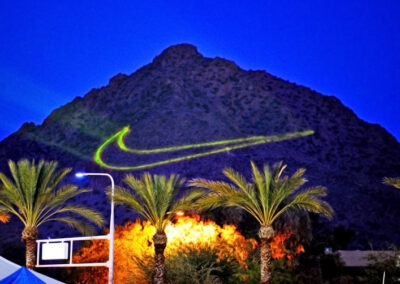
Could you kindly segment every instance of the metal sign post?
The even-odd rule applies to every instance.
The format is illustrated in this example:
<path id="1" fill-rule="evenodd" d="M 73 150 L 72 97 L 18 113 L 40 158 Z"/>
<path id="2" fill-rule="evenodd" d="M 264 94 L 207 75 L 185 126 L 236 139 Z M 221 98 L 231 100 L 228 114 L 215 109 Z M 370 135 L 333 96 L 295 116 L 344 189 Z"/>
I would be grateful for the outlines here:
<path id="1" fill-rule="evenodd" d="M 78 177 L 91 176 L 104 176 L 109 178 L 111 182 L 111 203 L 110 226 L 110 231 L 108 235 L 102 236 L 77 237 L 71 238 L 63 238 L 43 240 L 36 240 L 38 246 L 37 253 L 37 263 L 36 267 L 77 267 L 104 266 L 108 267 L 109 272 L 108 279 L 108 283 L 113 284 L 114 256 L 114 203 L 113 196 L 114 198 L 115 185 L 114 180 L 110 174 L 104 173 L 77 173 L 76 176 Z M 102 263 L 73 263 L 72 255 L 73 251 L 73 245 L 74 241 L 97 240 L 101 239 L 109 240 L 109 261 Z M 45 252 L 45 258 L 43 258 L 43 251 L 42 254 L 42 260 L 47 260 L 68 259 L 68 258 L 65 258 L 66 252 L 65 254 L 66 243 L 69 247 L 69 259 L 70 257 L 69 263 L 65 264 L 40 264 L 39 257 L 40 257 L 41 245 L 43 242 L 46 250 L 46 243 L 48 249 L 53 245 L 54 251 L 47 254 Z"/>
<path id="2" fill-rule="evenodd" d="M 36 267 L 40 268 L 45 267 L 81 267 L 100 266 L 104 266 L 110 268 L 110 263 L 111 257 L 107 262 L 101 263 L 73 263 L 73 256 L 72 258 L 74 240 L 75 241 L 102 240 L 103 239 L 110 240 L 110 235 L 105 235 L 101 236 L 76 237 L 70 238 L 62 238 L 43 240 L 37 240 L 38 247 L 37 252 L 37 262 Z M 56 249 L 58 244 L 63 245 L 67 245 L 69 249 L 69 255 L 68 253 L 69 258 L 69 263 L 61 264 L 40 264 L 40 253 L 42 252 L 42 260 L 53 260 L 68 259 L 68 258 L 62 258 L 57 255 L 51 256 L 44 258 L 43 253 L 44 252 L 43 247 L 45 244 L 53 245 Z M 61 247 L 62 249 L 65 247 Z"/>

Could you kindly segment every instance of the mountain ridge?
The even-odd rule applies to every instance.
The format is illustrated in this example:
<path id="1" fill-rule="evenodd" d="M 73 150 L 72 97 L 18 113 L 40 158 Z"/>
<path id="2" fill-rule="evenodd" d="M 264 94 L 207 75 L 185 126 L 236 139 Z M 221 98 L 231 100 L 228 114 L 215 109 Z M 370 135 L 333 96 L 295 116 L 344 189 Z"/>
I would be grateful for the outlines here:
<path id="1" fill-rule="evenodd" d="M 243 70 L 233 62 L 225 59 L 204 57 L 191 44 L 182 44 L 167 48 L 151 62 L 129 75 L 118 74 L 110 78 L 108 85 L 94 89 L 55 110 L 39 126 L 27 122 L 16 132 L 0 142 L 0 170 L 5 172 L 6 159 L 33 158 L 57 159 L 62 167 L 72 167 L 76 170 L 107 171 L 93 162 L 93 156 L 97 148 L 111 135 L 126 125 L 130 125 L 134 131 L 126 138 L 125 143 L 140 148 L 150 148 L 189 144 L 257 135 L 273 135 L 310 129 L 316 133 L 309 137 L 251 147 L 148 169 L 152 172 L 165 174 L 176 172 L 188 177 L 222 178 L 221 171 L 226 165 L 249 175 L 249 161 L 254 160 L 259 164 L 276 162 L 282 160 L 289 165 L 290 173 L 300 167 L 306 167 L 309 186 L 319 184 L 329 187 L 328 199 L 337 213 L 331 226 L 343 226 L 356 232 L 356 236 L 352 246 L 358 248 L 367 247 L 369 241 L 378 246 L 386 241 L 400 244 L 400 230 L 395 228 L 396 218 L 400 212 L 396 205 L 400 200 L 399 193 L 382 185 L 381 181 L 384 176 L 397 176 L 400 171 L 400 145 L 394 137 L 381 126 L 363 121 L 349 108 L 343 105 L 336 97 L 323 95 L 306 87 L 291 83 L 263 71 Z M 104 158 L 128 163 L 136 163 L 144 157 L 128 157 L 115 148 L 104 152 Z M 81 201 L 106 213 L 108 208 L 104 202 L 84 197 Z M 118 181 L 128 172 L 111 171 Z M 120 223 L 127 218 L 127 213 L 120 208 Z M 105 184 L 91 181 L 92 187 Z M 143 171 L 131 172 L 138 175 Z M 168 159 L 172 154 L 164 154 Z M 60 234 L 66 231 L 60 229 Z"/>

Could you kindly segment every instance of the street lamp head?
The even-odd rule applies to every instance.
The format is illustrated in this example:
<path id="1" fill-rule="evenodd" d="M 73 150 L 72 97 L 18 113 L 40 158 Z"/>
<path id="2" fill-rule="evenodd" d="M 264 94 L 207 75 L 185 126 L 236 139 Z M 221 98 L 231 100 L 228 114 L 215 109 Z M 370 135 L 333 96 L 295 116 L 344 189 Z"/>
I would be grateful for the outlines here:
<path id="1" fill-rule="evenodd" d="M 83 178 L 85 175 L 85 173 L 79 172 L 74 175 L 78 178 Z"/>

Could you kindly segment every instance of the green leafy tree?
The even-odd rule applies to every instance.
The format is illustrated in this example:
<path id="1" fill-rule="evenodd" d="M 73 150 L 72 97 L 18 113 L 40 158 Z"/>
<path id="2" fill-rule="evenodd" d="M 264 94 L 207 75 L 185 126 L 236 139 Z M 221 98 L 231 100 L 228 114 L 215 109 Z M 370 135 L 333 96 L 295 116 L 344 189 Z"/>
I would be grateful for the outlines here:
<path id="1" fill-rule="evenodd" d="M 385 177 L 383 181 L 384 184 L 393 186 L 399 189 L 400 189 L 400 177 L 395 178 L 391 178 Z"/>
<path id="2" fill-rule="evenodd" d="M 270 283 L 271 277 L 271 250 L 270 243 L 274 235 L 274 230 L 272 226 L 277 218 L 288 212 L 295 210 L 304 210 L 313 212 L 324 215 L 330 218 L 333 216 L 333 211 L 329 204 L 319 199 L 327 195 L 327 188 L 319 186 L 306 189 L 300 191 L 299 188 L 307 181 L 303 176 L 306 169 L 299 169 L 290 177 L 282 175 L 286 166 L 281 163 L 275 164 L 272 170 L 266 164 L 261 172 L 252 161 L 251 163 L 252 171 L 252 181 L 248 182 L 241 174 L 231 169 L 226 169 L 222 172 L 229 179 L 231 183 L 227 183 L 223 181 L 213 181 L 202 179 L 194 179 L 189 182 L 190 186 L 197 188 L 204 188 L 209 190 L 208 194 L 198 202 L 198 209 L 211 209 L 222 206 L 233 207 L 238 207 L 246 211 L 254 217 L 260 225 L 259 234 L 260 242 L 261 274 L 260 283 Z"/>
<path id="3" fill-rule="evenodd" d="M 89 233 L 93 231 L 93 227 L 89 223 L 73 217 L 71 213 L 82 217 L 90 221 L 99 226 L 103 223 L 103 219 L 100 214 L 93 210 L 79 205 L 67 204 L 67 201 L 82 193 L 89 192 L 89 189 L 79 189 L 75 186 L 70 184 L 60 185 L 61 181 L 72 170 L 67 168 L 56 172 L 57 162 L 52 161 L 50 162 L 41 161 L 36 165 L 34 161 L 23 159 L 16 163 L 10 160 L 8 163 L 12 179 L 8 178 L 5 174 L 0 173 L 0 212 L 8 212 L 18 217 L 24 225 L 24 229 L 22 233 L 22 240 L 26 245 L 26 267 L 30 269 L 34 268 L 36 256 L 36 241 L 38 237 L 38 227 L 46 222 L 53 221 L 58 221 L 66 223 L 84 233 Z"/>
<path id="4" fill-rule="evenodd" d="M 136 211 L 146 219 L 156 228 L 156 232 L 153 237 L 153 241 L 155 250 L 154 265 L 154 283 L 161 284 L 165 282 L 165 262 L 164 251 L 167 244 L 167 237 L 165 232 L 165 228 L 179 210 L 185 211 L 193 209 L 193 203 L 204 194 L 204 190 L 196 190 L 188 191 L 179 198 L 176 197 L 184 182 L 179 176 L 175 175 L 168 177 L 155 175 L 153 176 L 149 173 L 145 173 L 140 179 L 136 178 L 132 175 L 127 175 L 124 179 L 124 183 L 131 189 L 125 189 L 121 187 L 116 187 L 114 195 L 114 200 L 116 204 L 123 204 L 131 208 Z M 109 189 L 108 194 L 112 195 Z"/>

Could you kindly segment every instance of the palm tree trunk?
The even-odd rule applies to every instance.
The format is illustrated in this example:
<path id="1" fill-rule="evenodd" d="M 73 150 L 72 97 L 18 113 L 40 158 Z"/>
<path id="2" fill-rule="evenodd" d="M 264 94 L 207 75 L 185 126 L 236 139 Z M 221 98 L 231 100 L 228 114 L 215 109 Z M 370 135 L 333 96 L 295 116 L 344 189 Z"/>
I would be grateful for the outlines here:
<path id="1" fill-rule="evenodd" d="M 260 283 L 263 284 L 269 284 L 271 279 L 271 273 L 270 269 L 271 261 L 271 252 L 270 241 L 264 238 L 261 241 L 260 247 L 261 253 L 260 252 L 261 260 L 261 274 Z"/>
<path id="2" fill-rule="evenodd" d="M 167 242 L 167 237 L 165 233 L 166 232 L 158 232 L 153 236 L 153 240 L 155 249 L 155 268 L 154 283 L 157 284 L 164 284 L 165 280 L 165 261 L 164 252 Z"/>
<path id="3" fill-rule="evenodd" d="M 25 228 L 22 233 L 22 241 L 24 241 L 26 245 L 26 266 L 28 269 L 32 269 L 35 267 L 36 263 L 36 241 L 38 236 L 38 232 L 37 227 L 25 227 Z"/>
<path id="4" fill-rule="evenodd" d="M 260 245 L 260 259 L 261 257 L 260 265 L 261 271 L 260 284 L 269 284 L 271 280 L 271 269 L 270 271 L 271 263 L 271 240 L 274 234 L 274 229 L 270 226 L 261 226 L 260 231 L 259 229 Z"/>

